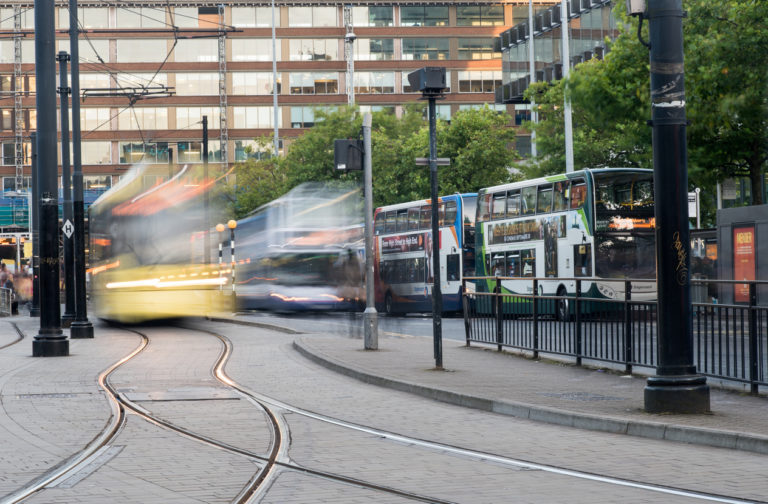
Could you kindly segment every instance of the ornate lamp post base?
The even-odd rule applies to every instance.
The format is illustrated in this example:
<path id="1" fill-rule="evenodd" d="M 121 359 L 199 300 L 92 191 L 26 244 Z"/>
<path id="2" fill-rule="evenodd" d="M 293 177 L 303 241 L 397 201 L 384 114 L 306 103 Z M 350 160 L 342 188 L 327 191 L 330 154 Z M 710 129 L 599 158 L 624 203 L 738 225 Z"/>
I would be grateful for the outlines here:
<path id="1" fill-rule="evenodd" d="M 71 323 L 70 330 L 70 339 L 79 339 L 94 338 L 94 329 L 92 324 L 88 321 L 78 321 L 76 320 Z"/>
<path id="2" fill-rule="evenodd" d="M 37 335 L 33 342 L 33 357 L 50 357 L 69 356 L 69 341 L 64 335 L 54 336 L 45 336 Z"/>
<path id="3" fill-rule="evenodd" d="M 680 376 L 665 376 L 649 377 L 644 392 L 645 411 L 649 413 L 682 413 L 687 414 L 708 413 L 710 409 L 710 392 L 704 376 L 698 375 L 682 375 Z"/>

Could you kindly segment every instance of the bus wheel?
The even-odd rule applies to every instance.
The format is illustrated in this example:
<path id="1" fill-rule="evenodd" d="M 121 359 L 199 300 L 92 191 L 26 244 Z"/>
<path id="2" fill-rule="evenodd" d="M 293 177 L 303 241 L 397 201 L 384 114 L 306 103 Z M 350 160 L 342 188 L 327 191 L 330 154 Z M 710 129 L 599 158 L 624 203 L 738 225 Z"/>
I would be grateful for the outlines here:
<path id="1" fill-rule="evenodd" d="M 387 292 L 385 299 L 385 306 L 384 306 L 386 314 L 392 314 L 393 312 L 393 303 L 392 296 L 390 292 Z"/>
<path id="2" fill-rule="evenodd" d="M 557 296 L 562 298 L 557 300 L 557 319 L 561 321 L 570 321 L 569 300 L 564 296 L 567 296 L 567 292 L 565 288 L 561 286 L 557 292 Z"/>

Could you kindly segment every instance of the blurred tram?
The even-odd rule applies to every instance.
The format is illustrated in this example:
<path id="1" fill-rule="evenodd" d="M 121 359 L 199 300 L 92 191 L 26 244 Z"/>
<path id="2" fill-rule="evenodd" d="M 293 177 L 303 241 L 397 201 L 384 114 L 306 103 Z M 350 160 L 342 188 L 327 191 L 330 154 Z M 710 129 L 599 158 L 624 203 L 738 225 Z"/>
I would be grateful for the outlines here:
<path id="1" fill-rule="evenodd" d="M 135 323 L 149 320 L 210 314 L 231 306 L 229 275 L 205 253 L 206 245 L 207 222 L 215 222 L 220 218 L 213 200 L 212 190 L 217 180 L 203 178 L 202 167 L 184 167 L 171 177 L 166 168 L 139 165 L 131 169 L 113 188 L 102 195 L 89 209 L 90 285 L 93 312 L 99 318 L 126 323 Z"/>
<path id="2" fill-rule="evenodd" d="M 364 235 L 362 201 L 359 187 L 338 188 L 316 183 L 306 183 L 295 188 L 285 195 L 259 208 L 236 224 L 236 279 L 235 284 L 237 307 L 242 310 L 300 311 L 305 310 L 356 310 L 362 308 L 365 302 L 364 277 Z"/>

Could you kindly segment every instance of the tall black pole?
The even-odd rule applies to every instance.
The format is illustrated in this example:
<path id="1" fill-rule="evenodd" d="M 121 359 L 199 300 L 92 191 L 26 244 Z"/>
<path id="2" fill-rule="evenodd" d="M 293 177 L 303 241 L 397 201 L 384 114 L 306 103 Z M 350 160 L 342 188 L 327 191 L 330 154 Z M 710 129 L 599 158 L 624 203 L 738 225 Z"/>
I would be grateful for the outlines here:
<path id="1" fill-rule="evenodd" d="M 40 317 L 39 290 L 39 203 L 40 196 L 39 191 L 39 178 L 37 158 L 37 132 L 30 133 L 31 143 L 31 162 L 32 184 L 32 207 L 30 211 L 31 215 L 30 223 L 32 228 L 31 234 L 33 246 L 32 260 L 33 290 L 32 303 L 30 309 L 30 317 Z"/>
<path id="2" fill-rule="evenodd" d="M 204 238 L 204 264 L 208 265 L 211 261 L 210 252 L 210 237 L 211 229 L 209 215 L 209 194 L 207 186 L 203 192 L 204 206 L 205 231 Z M 203 162 L 204 169 L 203 184 L 207 185 L 209 180 L 209 169 L 208 164 L 209 160 L 208 151 L 208 119 L 206 114 L 202 118 L 203 135 L 202 138 Z"/>
<path id="3" fill-rule="evenodd" d="M 657 273 L 658 297 L 657 335 L 658 361 L 656 376 L 648 378 L 644 395 L 646 412 L 696 413 L 709 411 L 709 389 L 704 376 L 697 374 L 693 359 L 692 310 L 689 279 L 690 247 L 687 199 L 688 188 L 682 18 L 683 20 L 682 0 L 648 0 L 648 13 L 650 36 L 650 75 L 652 110 L 652 131 L 656 217 Z"/>
<path id="4" fill-rule="evenodd" d="M 58 231 L 58 209 L 56 107 L 55 54 L 54 0 L 34 0 L 35 47 L 36 105 L 38 131 L 37 145 L 40 198 L 39 214 L 40 228 L 40 303 L 41 310 L 40 329 L 33 341 L 33 356 L 69 356 L 69 341 L 61 330 L 59 288 Z"/>
<path id="5" fill-rule="evenodd" d="M 436 97 L 432 94 L 428 99 L 429 133 L 429 165 L 431 180 L 431 215 L 432 248 L 433 300 L 433 332 L 435 367 L 442 370 L 442 302 L 440 264 L 440 254 L 439 217 L 437 157 L 436 136 Z"/>
<path id="6" fill-rule="evenodd" d="M 63 196 L 63 225 L 64 271 L 65 311 L 61 318 L 63 327 L 69 327 L 75 317 L 74 308 L 75 301 L 74 292 L 74 286 L 75 280 L 73 262 L 73 243 L 72 236 L 74 232 L 74 226 L 72 222 L 72 198 L 70 168 L 69 130 L 69 97 L 70 90 L 67 84 L 67 63 L 70 57 L 65 51 L 59 51 L 57 58 L 59 65 L 59 86 L 58 90 L 60 101 L 61 145 L 62 178 Z"/>
<path id="7" fill-rule="evenodd" d="M 93 327 L 87 316 L 85 241 L 85 230 L 84 189 L 81 156 L 80 96 L 79 79 L 79 24 L 77 14 L 77 0 L 69 0 L 69 7 L 70 18 L 69 29 L 71 60 L 72 120 L 73 168 L 72 178 L 73 188 L 73 214 L 75 231 L 74 238 L 75 309 L 75 318 L 70 327 L 70 338 L 93 338 L 94 334 Z"/>

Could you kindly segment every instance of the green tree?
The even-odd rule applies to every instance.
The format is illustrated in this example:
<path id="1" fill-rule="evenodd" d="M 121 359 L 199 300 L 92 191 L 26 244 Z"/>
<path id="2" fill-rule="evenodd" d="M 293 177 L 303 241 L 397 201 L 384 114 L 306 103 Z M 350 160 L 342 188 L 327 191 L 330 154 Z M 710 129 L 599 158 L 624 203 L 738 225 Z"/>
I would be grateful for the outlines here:
<path id="1" fill-rule="evenodd" d="M 287 189 L 287 183 L 282 158 L 272 156 L 272 146 L 271 139 L 265 138 L 256 139 L 258 150 L 266 155 L 257 159 L 251 158 L 244 162 L 236 164 L 233 171 L 234 176 L 224 190 L 224 196 L 228 204 L 229 215 L 237 219 L 242 218 L 254 209 L 282 195 Z M 246 152 L 252 152 L 250 146 Z"/>
<path id="2" fill-rule="evenodd" d="M 689 151 L 692 177 L 703 186 L 713 187 L 715 182 L 734 175 L 748 176 L 751 182 L 752 204 L 763 204 L 763 174 L 768 158 L 768 31 L 764 22 L 768 17 L 768 2 L 761 0 L 730 0 L 719 2 L 709 2 L 705 0 L 689 0 L 686 4 L 689 16 L 684 20 L 686 53 L 686 93 L 689 105 L 688 117 L 691 121 L 689 132 Z"/>
<path id="3" fill-rule="evenodd" d="M 689 169 L 690 185 L 702 187 L 708 195 L 714 194 L 714 183 L 735 175 L 748 175 L 754 188 L 762 188 L 762 179 L 768 156 L 768 33 L 763 23 L 768 16 L 768 2 L 757 0 L 729 0 L 722 2 L 703 0 L 683 0 L 688 15 L 684 22 L 685 80 L 687 100 Z M 604 60 L 591 60 L 575 67 L 569 78 L 552 85 L 536 82 L 527 93 L 534 98 L 541 116 L 535 127 L 539 159 L 520 168 L 529 176 L 564 172 L 563 96 L 567 92 L 571 99 L 573 114 L 574 168 L 609 166 L 652 166 L 651 128 L 645 124 L 651 113 L 649 83 L 649 52 L 637 39 L 637 20 L 623 17 L 624 6 L 620 3 L 615 8 L 627 28 L 609 46 Z M 762 191 L 752 191 L 754 204 L 762 204 Z M 648 39 L 646 24 L 644 39 Z"/>

